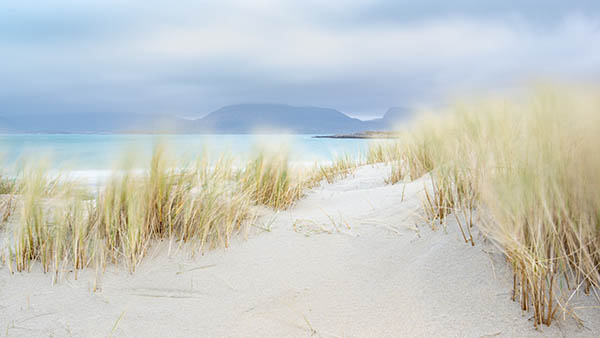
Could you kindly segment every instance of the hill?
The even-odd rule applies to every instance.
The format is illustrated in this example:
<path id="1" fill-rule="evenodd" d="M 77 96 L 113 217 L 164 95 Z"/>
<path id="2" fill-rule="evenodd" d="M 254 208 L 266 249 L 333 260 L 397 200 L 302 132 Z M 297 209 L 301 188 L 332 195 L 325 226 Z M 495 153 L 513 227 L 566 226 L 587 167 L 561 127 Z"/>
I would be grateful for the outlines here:
<path id="1" fill-rule="evenodd" d="M 172 116 L 131 113 L 92 113 L 38 114 L 20 115 L 0 114 L 0 132 L 7 133 L 189 133 L 242 134 L 260 132 L 269 133 L 328 134 L 353 133 L 373 130 L 378 131 L 391 129 L 395 121 L 406 117 L 406 110 L 391 107 L 382 118 L 364 121 L 351 117 L 335 109 L 327 108 L 278 104 L 238 104 L 226 106 L 212 112 L 201 118 L 190 120 Z"/>
<path id="2" fill-rule="evenodd" d="M 364 122 L 358 119 L 352 118 L 334 109 L 314 107 L 301 107 L 279 104 L 240 104 L 227 106 L 219 109 L 196 121 L 192 126 L 193 130 L 212 133 L 250 133 L 259 131 L 274 132 L 286 131 L 284 132 L 309 134 L 324 133 L 353 132 L 365 130 L 366 126 Z"/>

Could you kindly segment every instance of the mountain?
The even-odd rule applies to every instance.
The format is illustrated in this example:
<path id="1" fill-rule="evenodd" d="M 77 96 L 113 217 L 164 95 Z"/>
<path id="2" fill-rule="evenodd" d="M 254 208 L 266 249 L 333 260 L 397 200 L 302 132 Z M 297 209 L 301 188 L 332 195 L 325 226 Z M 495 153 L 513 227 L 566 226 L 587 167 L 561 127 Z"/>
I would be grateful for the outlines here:
<path id="1" fill-rule="evenodd" d="M 334 109 L 314 107 L 301 107 L 279 104 L 237 104 L 223 107 L 196 121 L 190 126 L 193 131 L 198 131 L 214 133 L 250 133 L 260 131 L 273 132 L 284 131 L 294 133 L 312 134 L 321 133 L 341 133 L 362 131 L 366 129 L 363 121 L 348 116 Z"/>
<path id="2" fill-rule="evenodd" d="M 275 133 L 282 132 L 308 134 L 336 134 L 353 133 L 371 130 L 390 130 L 397 120 L 403 120 L 409 117 L 408 109 L 390 108 L 382 118 L 365 121 L 350 117 L 334 109 L 326 108 L 293 106 L 282 104 L 237 104 L 220 108 L 199 119 L 185 119 L 172 116 L 129 113 L 41 114 L 20 115 L 0 114 L 0 132 L 9 133 L 190 133 L 241 134 L 259 132 Z"/>
<path id="3" fill-rule="evenodd" d="M 366 121 L 364 122 L 370 126 L 369 130 L 376 130 L 378 131 L 394 129 L 398 124 L 404 123 L 408 121 L 413 118 L 413 112 L 409 109 L 401 107 L 391 107 L 385 113 L 382 118 L 374 119 Z"/>

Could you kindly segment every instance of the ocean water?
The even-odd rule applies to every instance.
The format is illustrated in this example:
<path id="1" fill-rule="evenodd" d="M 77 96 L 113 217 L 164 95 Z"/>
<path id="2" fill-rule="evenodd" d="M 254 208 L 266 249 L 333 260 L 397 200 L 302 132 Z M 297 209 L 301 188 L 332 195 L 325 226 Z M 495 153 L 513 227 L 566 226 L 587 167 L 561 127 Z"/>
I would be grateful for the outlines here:
<path id="1" fill-rule="evenodd" d="M 346 154 L 357 156 L 364 154 L 368 147 L 369 140 L 359 139 L 328 139 L 314 138 L 310 135 L 115 135 L 93 134 L 2 134 L 0 138 L 0 157 L 4 170 L 17 167 L 24 159 L 33 160 L 46 160 L 50 168 L 83 172 L 100 172 L 113 169 L 126 158 L 132 161 L 141 167 L 145 167 L 151 158 L 152 150 L 161 141 L 174 158 L 189 160 L 208 154 L 212 159 L 226 153 L 241 161 L 245 160 L 260 146 L 275 149 L 289 149 L 289 161 L 302 163 L 327 162 L 338 156 Z"/>

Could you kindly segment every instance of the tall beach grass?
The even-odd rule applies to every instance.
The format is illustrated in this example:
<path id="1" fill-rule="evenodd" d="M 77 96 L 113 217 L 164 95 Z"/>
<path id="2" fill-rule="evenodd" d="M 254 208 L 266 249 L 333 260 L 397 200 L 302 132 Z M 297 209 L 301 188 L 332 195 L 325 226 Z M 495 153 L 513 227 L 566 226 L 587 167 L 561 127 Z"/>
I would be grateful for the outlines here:
<path id="1" fill-rule="evenodd" d="M 180 167 L 166 157 L 164 149 L 159 146 L 155 150 L 148 169 L 140 173 L 124 167 L 114 173 L 113 177 L 93 197 L 75 184 L 65 184 L 64 180 L 48 181 L 47 171 L 39 167 L 24 170 L 20 185 L 14 196 L 19 202 L 17 209 L 18 217 L 8 218 L 14 232 L 9 238 L 7 250 L 9 269 L 19 271 L 29 270 L 34 262 L 39 262 L 44 271 L 59 271 L 72 268 L 76 271 L 92 265 L 104 269 L 107 263 L 124 263 L 131 272 L 146 254 L 149 245 L 154 241 L 166 239 L 180 243 L 193 243 L 201 249 L 218 245 L 227 245 L 232 234 L 240 229 L 248 215 L 251 199 L 239 186 L 230 182 L 230 178 L 234 176 L 232 167 L 224 158 L 209 168 L 209 162 L 199 162 L 192 166 Z"/>
<path id="2" fill-rule="evenodd" d="M 370 157 L 375 161 L 393 161 L 390 183 L 414 179 L 426 174 L 430 176 L 432 183 L 426 187 L 423 204 L 426 215 L 432 222 L 443 222 L 450 214 L 456 219 L 466 242 L 475 244 L 471 233 L 475 212 L 480 216 L 477 225 L 504 252 L 514 271 L 513 299 L 519 302 L 523 310 L 533 310 L 534 325 L 550 325 L 559 311 L 570 314 L 577 319 L 569 304 L 572 294 L 581 291 L 597 295 L 600 279 L 600 95 L 597 89 L 547 88 L 540 88 L 527 99 L 509 101 L 492 99 L 472 104 L 458 105 L 449 111 L 422 119 L 393 146 L 373 148 Z"/>
<path id="3" fill-rule="evenodd" d="M 94 193 L 64 175 L 50 175 L 45 162 L 25 161 L 17 176 L 6 183 L 0 203 L 0 210 L 5 231 L 3 259 L 11 271 L 28 271 L 38 262 L 44 272 L 54 271 L 55 281 L 62 271 L 77 271 L 90 267 L 102 271 L 110 264 L 122 264 L 132 273 L 146 255 L 150 246 L 159 241 L 165 240 L 178 248 L 185 244 L 194 253 L 220 246 L 227 247 L 233 234 L 246 232 L 253 218 L 253 205 L 262 205 L 275 209 L 287 209 L 302 196 L 306 188 L 314 186 L 323 180 L 332 181 L 349 173 L 358 163 L 347 156 L 341 157 L 329 165 L 320 165 L 313 168 L 290 166 L 287 149 L 270 150 L 259 146 L 248 161 L 241 166 L 230 156 L 224 155 L 214 161 L 203 155 L 191 162 L 182 162 L 169 156 L 169 148 L 162 142 L 158 142 L 149 162 L 141 168 L 135 166 L 133 154 L 128 153 L 107 181 Z"/>

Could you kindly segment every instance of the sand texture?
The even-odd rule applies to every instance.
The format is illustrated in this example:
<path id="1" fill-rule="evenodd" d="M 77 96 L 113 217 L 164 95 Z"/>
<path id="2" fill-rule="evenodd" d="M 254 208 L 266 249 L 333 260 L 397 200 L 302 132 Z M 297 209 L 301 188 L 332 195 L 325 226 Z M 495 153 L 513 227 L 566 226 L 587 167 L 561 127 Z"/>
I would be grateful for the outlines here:
<path id="1" fill-rule="evenodd" d="M 208 337 L 566 337 L 600 337 L 600 309 L 592 296 L 576 296 L 570 303 L 578 309 L 586 327 L 579 327 L 569 317 L 537 332 L 533 327 L 530 313 L 522 313 L 518 304 L 511 301 L 512 275 L 510 268 L 494 246 L 485 242 L 480 234 L 476 234 L 474 247 L 465 244 L 455 222 L 449 219 L 447 227 L 432 231 L 420 217 L 424 178 L 408 184 L 385 185 L 384 180 L 390 169 L 384 166 L 363 166 L 346 179 L 314 188 L 291 209 L 283 212 L 264 211 L 245 241 L 240 235 L 229 247 L 190 257 L 188 249 L 167 256 L 168 243 L 157 244 L 133 275 L 118 267 L 111 267 L 100 279 L 101 290 L 93 292 L 94 271 L 86 271 L 75 279 L 72 272 L 56 285 L 51 285 L 52 277 L 36 269 L 29 273 L 9 274 L 7 267 L 0 268 L 0 336 L 15 337 Z"/>

